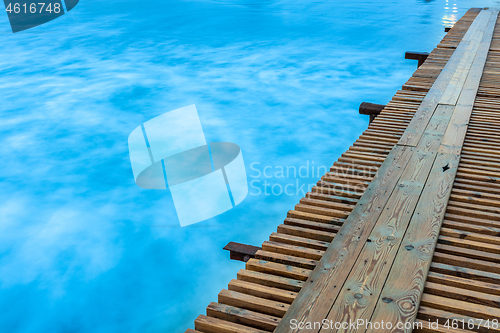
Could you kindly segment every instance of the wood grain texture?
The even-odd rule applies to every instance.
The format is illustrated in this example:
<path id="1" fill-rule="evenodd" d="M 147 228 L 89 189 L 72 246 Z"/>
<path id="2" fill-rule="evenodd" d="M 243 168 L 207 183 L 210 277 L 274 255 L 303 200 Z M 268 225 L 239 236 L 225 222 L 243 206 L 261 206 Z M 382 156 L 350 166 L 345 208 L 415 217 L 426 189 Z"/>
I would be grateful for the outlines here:
<path id="1" fill-rule="evenodd" d="M 456 109 L 455 106 L 445 105 L 438 105 L 435 112 L 429 122 L 422 135 L 420 140 L 417 145 L 417 149 L 427 152 L 437 152 L 442 144 L 442 140 L 451 118 Z"/>
<path id="2" fill-rule="evenodd" d="M 254 296 L 242 293 L 229 290 L 222 290 L 218 296 L 218 301 L 219 303 L 244 309 L 258 312 L 278 317 L 282 317 L 288 308 L 289 306 L 288 304 L 276 301 L 269 300 Z"/>
<path id="3" fill-rule="evenodd" d="M 207 307 L 207 316 L 250 327 L 272 332 L 276 327 L 279 322 L 280 318 L 268 315 L 231 306 L 213 302 Z"/>
<path id="4" fill-rule="evenodd" d="M 490 15 L 482 11 L 476 18 L 470 27 L 437 79 L 434 83 L 424 99 L 398 143 L 399 145 L 416 146 L 420 140 L 424 130 L 427 126 L 443 94 L 459 65 L 461 60 L 474 37 L 477 29 L 484 20 L 485 16 Z"/>
<path id="5" fill-rule="evenodd" d="M 446 323 L 450 324 L 454 321 L 458 323 L 464 321 L 466 324 L 470 322 L 475 324 L 473 331 L 483 333 L 495 333 L 500 332 L 498 329 L 494 329 L 490 327 L 485 327 L 484 324 L 485 320 L 476 317 L 459 314 L 442 309 L 425 306 L 421 306 L 421 309 L 419 310 L 418 319 L 428 322 L 430 321 L 439 323 L 439 331 L 441 331 L 441 328 L 445 328 Z M 452 328 L 447 331 L 455 330 Z"/>
<path id="6" fill-rule="evenodd" d="M 462 301 L 429 294 L 424 294 L 421 300 L 421 305 L 428 307 L 436 308 L 436 307 L 440 310 L 452 312 L 461 315 L 487 320 L 492 318 L 496 319 L 500 318 L 500 309 L 477 304 L 473 304 L 466 302 Z M 500 325 L 495 328 L 492 328 L 492 331 L 496 331 L 500 332 Z"/>
<path id="7" fill-rule="evenodd" d="M 278 288 L 266 286 L 261 284 L 243 281 L 242 280 L 232 279 L 228 285 L 229 290 L 250 295 L 258 297 L 283 303 L 291 304 L 295 298 L 297 294 L 296 292 L 289 291 Z"/>
<path id="8" fill-rule="evenodd" d="M 238 280 L 250 282 L 259 284 L 270 287 L 282 289 L 288 291 L 298 292 L 303 288 L 304 282 L 300 280 L 292 279 L 254 271 L 241 269 L 237 274 Z"/>
<path id="9" fill-rule="evenodd" d="M 395 257 L 400 244 L 421 194 L 436 156 L 434 152 L 415 151 L 405 169 L 396 187 L 391 195 L 355 264 L 340 293 L 328 315 L 327 319 L 336 322 L 357 322 L 358 319 L 367 320 L 371 317 L 379 296 Z M 333 332 L 333 330 L 321 330 L 322 333 Z M 358 331 L 350 329 L 340 331 L 345 332 Z"/>
<path id="10" fill-rule="evenodd" d="M 451 154 L 460 154 L 466 133 L 468 124 L 484 68 L 488 52 L 490 47 L 494 29 L 498 15 L 498 11 L 491 11 L 487 24 L 485 27 L 483 36 L 478 36 L 478 48 L 471 64 L 470 71 L 464 80 L 463 85 L 463 90 L 459 98 L 456 96 L 458 101 L 456 110 L 451 119 L 447 130 L 444 136 L 439 152 Z M 446 102 L 453 102 L 450 97 L 450 100 Z M 445 104 L 444 100 L 439 102 Z"/>
<path id="11" fill-rule="evenodd" d="M 383 249 L 368 251 L 366 257 L 362 255 L 358 258 L 354 258 L 359 248 L 349 256 L 348 261 L 354 267 L 350 276 L 352 280 L 348 279 L 344 286 L 338 291 L 343 284 L 345 274 L 340 273 L 335 276 L 330 276 L 330 281 L 335 280 L 334 290 L 320 289 L 323 292 L 324 296 L 318 299 L 308 299 L 311 308 L 306 309 L 310 313 L 305 316 L 295 313 L 294 309 L 294 305 L 302 299 L 300 293 L 288 314 L 298 320 L 306 320 L 312 322 L 318 322 L 322 320 L 326 308 L 332 303 L 333 307 L 327 319 L 338 321 L 343 321 L 351 319 L 364 318 L 370 318 L 372 309 L 375 305 L 379 291 L 385 282 L 385 278 L 395 253 L 387 256 L 388 260 L 386 262 L 383 254 L 380 259 L 376 254 L 384 253 Z M 450 70 L 439 76 L 445 77 L 448 81 L 444 81 L 448 87 L 452 78 L 454 78 L 452 85 L 461 82 L 459 90 L 450 88 L 447 93 L 446 99 L 454 98 L 458 99 L 461 91 L 461 86 L 465 81 L 480 43 L 475 41 L 473 37 L 475 33 L 483 35 L 492 13 L 486 12 L 475 20 L 476 25 L 471 28 L 468 40 L 464 42 L 460 52 L 453 61 L 456 63 L 455 71 Z M 425 123 L 426 131 L 419 135 L 418 147 L 432 153 L 436 152 L 439 148 L 446 129 L 453 113 L 455 110 L 454 106 L 438 105 L 438 102 L 441 97 L 441 92 L 437 92 L 434 97 L 427 95 L 428 101 L 434 108 L 428 118 L 428 122 Z M 332 242 L 323 259 L 325 259 L 330 249 L 335 246 L 342 248 L 339 235 L 342 229 Z M 279 332 L 282 326 L 285 332 L 285 325 L 290 325 L 285 317 L 276 331 Z M 406 231 L 405 218 L 400 218 L 399 223 L 402 228 L 402 234 Z M 307 293 L 311 294 L 313 288 L 309 287 L 306 281 L 306 285 L 301 294 Z M 310 279 L 322 282 L 321 275 L 315 276 L 316 269 Z M 433 159 L 429 162 L 427 172 L 430 170 L 434 160 L 434 155 Z M 366 148 L 357 150 L 365 155 L 368 149 Z M 408 208 L 408 214 L 413 213 L 414 206 Z M 425 183 L 428 173 L 424 173 L 424 178 L 422 184 Z M 359 284 L 363 286 L 371 286 L 364 291 Z M 387 205 L 397 212 L 395 205 Z M 354 295 L 355 293 L 362 300 L 355 300 Z M 390 161 L 386 159 L 380 168 Z M 411 127 L 404 132 L 407 133 L 412 131 Z M 350 216 L 357 211 L 358 205 L 353 211 Z M 343 228 L 348 224 L 348 220 L 345 220 Z M 368 301 L 370 297 L 376 300 L 373 302 Z M 420 107 L 425 106 L 425 98 Z M 373 247 L 377 244 L 375 243 L 366 246 Z M 329 180 L 334 180 L 332 177 L 323 178 Z M 415 206 L 419 196 L 419 192 L 415 201 Z M 370 262 L 376 263 L 370 267 Z M 335 298 L 338 293 L 340 294 L 339 298 Z M 372 285 L 369 284 L 374 281 L 377 281 Z M 394 193 L 393 190 L 389 190 L 390 193 Z M 306 210 L 302 206 L 300 210 Z M 328 276 L 324 272 L 322 276 Z M 408 216 L 406 222 L 410 221 Z M 451 193 L 451 184 L 449 184 L 450 190 Z M 311 213 L 314 210 L 308 209 Z M 427 263 L 430 264 L 430 257 Z M 371 127 L 376 129 L 376 125 Z M 307 333 L 307 329 L 302 331 Z M 322 214 L 328 214 L 326 211 Z M 379 290 L 376 289 L 378 284 Z M 373 121 L 375 125 L 377 121 Z M 317 209 L 316 212 L 321 213 Z M 352 287 L 349 283 L 353 283 Z M 358 286 L 355 286 L 357 281 Z M 356 293 L 356 290 L 361 291 Z M 399 148 L 397 145 L 395 149 Z"/>
<path id="12" fill-rule="evenodd" d="M 344 282 L 352 266 L 356 260 L 388 200 L 390 194 L 395 187 L 402 173 L 410 159 L 413 149 L 399 146 L 392 151 L 372 182 L 334 239 L 296 299 L 274 332 L 295 332 L 290 327 L 290 321 L 294 319 L 300 321 L 322 321 L 327 315 L 333 302 L 341 289 L 341 285 L 336 284 Z"/>
<path id="13" fill-rule="evenodd" d="M 420 299 L 422 294 L 441 226 L 445 213 L 459 161 L 459 156 L 453 155 L 439 154 L 431 172 L 422 194 L 422 198 L 416 208 L 393 265 L 394 269 L 390 273 L 379 298 L 374 312 L 371 321 L 383 321 L 410 323 L 414 321 L 416 317 Z M 449 166 L 448 170 L 442 171 L 445 165 Z M 389 332 L 398 331 L 394 329 Z M 372 329 L 367 331 L 371 333 Z"/>
<path id="14" fill-rule="evenodd" d="M 476 20 L 478 20 L 478 25 L 474 33 L 474 37 L 469 43 L 448 85 L 444 91 L 439 103 L 440 104 L 456 105 L 459 97 L 463 89 L 468 86 L 464 83 L 468 77 L 469 72 L 477 56 L 482 54 L 479 50 L 480 44 L 485 45 L 481 43 L 486 31 L 488 31 L 488 25 L 493 15 L 493 11 L 483 11 L 478 16 Z M 493 30 L 491 26 L 490 31 L 489 38 L 485 52 L 487 53 L 488 51 Z M 484 65 L 485 58 L 481 61 L 484 67 Z M 496 16 L 493 22 L 493 27 L 496 20 Z M 472 97 L 475 98 L 475 92 Z M 482 72 L 482 65 L 481 70 L 480 75 Z"/>
<path id="15" fill-rule="evenodd" d="M 245 325 L 238 324 L 216 318 L 200 315 L 195 321 L 195 329 L 202 332 L 207 333 L 267 333 L 268 331 L 252 328 Z"/>
<path id="16" fill-rule="evenodd" d="M 250 259 L 246 264 L 246 269 L 249 270 L 265 273 L 303 281 L 307 280 L 311 273 L 311 270 L 301 268 L 282 264 L 264 260 L 256 259 Z"/>

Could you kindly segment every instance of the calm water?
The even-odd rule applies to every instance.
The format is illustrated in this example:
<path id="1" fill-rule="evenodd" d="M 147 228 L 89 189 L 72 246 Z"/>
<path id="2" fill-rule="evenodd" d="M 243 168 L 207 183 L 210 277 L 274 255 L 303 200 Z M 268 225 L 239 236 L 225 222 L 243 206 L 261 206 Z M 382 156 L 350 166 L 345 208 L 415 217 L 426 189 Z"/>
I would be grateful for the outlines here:
<path id="1" fill-rule="evenodd" d="M 46 25 L 12 35 L 6 14 L 0 15 L 0 143 L 0 332 L 184 332 L 244 265 L 230 260 L 222 247 L 230 240 L 259 246 L 286 216 L 309 185 L 319 178 L 317 167 L 331 165 L 367 126 L 368 119 L 356 113 L 360 102 L 387 103 L 417 67 L 414 61 L 404 60 L 404 51 L 431 51 L 444 35 L 443 27 L 462 16 L 469 7 L 497 6 L 499 1 L 344 1 L 312 2 L 306 5 L 298 1 L 108 1 L 83 0 L 72 12 Z M 165 112 L 191 104 L 196 104 L 208 141 L 232 141 L 241 147 L 251 185 L 249 197 L 235 209 L 196 225 L 180 229 L 171 199 L 166 192 L 139 189 L 134 183 L 128 155 L 127 136 L 141 123 Z M 281 167 L 289 167 L 289 174 L 279 172 Z M 288 184 L 288 194 L 279 192 Z"/>

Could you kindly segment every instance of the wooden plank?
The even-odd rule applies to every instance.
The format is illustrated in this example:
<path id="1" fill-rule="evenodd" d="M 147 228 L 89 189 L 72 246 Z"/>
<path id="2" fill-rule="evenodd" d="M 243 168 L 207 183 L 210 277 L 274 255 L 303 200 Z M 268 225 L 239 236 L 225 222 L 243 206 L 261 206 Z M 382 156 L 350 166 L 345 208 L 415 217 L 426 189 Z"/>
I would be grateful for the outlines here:
<path id="1" fill-rule="evenodd" d="M 330 233 L 330 235 L 333 235 L 339 231 L 341 227 L 340 227 L 343 223 L 336 220 L 328 219 L 322 222 L 317 220 L 315 215 L 311 214 L 306 216 L 301 214 L 302 219 L 289 217 L 285 219 L 284 224 L 287 225 L 294 226 L 316 230 L 323 231 Z M 290 216 L 297 216 L 299 215 L 290 213 L 295 211 L 289 211 L 287 215 Z M 315 222 L 311 222 L 312 219 Z"/>
<path id="2" fill-rule="evenodd" d="M 325 318 L 334 300 L 340 291 L 342 285 L 337 285 L 337 281 L 345 281 L 352 266 L 356 260 L 389 198 L 391 192 L 397 183 L 410 158 L 413 149 L 405 147 L 394 148 L 387 158 L 387 162 L 382 166 L 364 194 L 332 242 L 296 299 L 291 306 L 276 329 L 274 333 L 297 332 L 290 329 L 290 321 L 294 319 L 300 321 L 320 321 Z"/>
<path id="3" fill-rule="evenodd" d="M 295 292 L 299 292 L 302 288 L 304 284 L 304 281 L 294 279 L 277 276 L 270 274 L 254 271 L 242 269 L 237 274 L 238 280 L 261 284 L 261 285 Z"/>
<path id="4" fill-rule="evenodd" d="M 474 259 L 463 256 L 463 255 L 471 250 L 465 250 L 464 253 L 456 253 L 459 251 L 453 251 L 454 254 L 444 253 L 440 251 L 434 253 L 433 262 L 438 263 L 444 263 L 449 264 L 454 266 L 480 270 L 487 272 L 495 273 L 500 272 L 500 264 L 494 262 L 478 259 Z M 458 250 L 459 248 L 455 248 Z"/>
<path id="5" fill-rule="evenodd" d="M 256 259 L 266 260 L 268 261 L 305 269 L 312 270 L 316 267 L 318 261 L 293 256 L 274 252 L 271 252 L 260 250 L 256 254 Z"/>
<path id="6" fill-rule="evenodd" d="M 454 112 L 455 108 L 454 106 L 446 105 L 438 105 L 434 114 L 430 120 L 418 144 L 417 145 L 417 149 L 428 152 L 437 152 L 440 147 L 442 139 L 447 128 L 450 120 Z"/>
<path id="7" fill-rule="evenodd" d="M 333 304 L 327 319 L 334 322 L 357 322 L 358 319 L 367 321 L 371 317 L 376 304 L 399 247 L 420 197 L 436 156 L 435 152 L 426 152 L 416 151 L 412 156 L 400 179 L 399 184 L 392 193 L 365 245 L 354 265 L 338 297 Z M 357 330 L 350 328 L 342 331 L 353 332 Z M 330 332 L 330 330 L 322 330 L 322 332 Z"/>
<path id="8" fill-rule="evenodd" d="M 423 306 L 436 308 L 445 311 L 447 311 L 461 315 L 487 320 L 493 318 L 500 318 L 500 309 L 496 308 L 489 307 L 477 304 L 474 304 L 454 299 L 447 298 L 439 296 L 427 294 L 423 294 L 421 302 Z M 496 331 L 500 331 L 500 327 L 498 325 Z"/>
<path id="9" fill-rule="evenodd" d="M 300 268 L 282 264 L 272 262 L 264 260 L 254 259 L 250 259 L 246 265 L 246 269 L 275 275 L 304 281 L 306 281 L 311 273 L 311 270 Z"/>
<path id="10" fill-rule="evenodd" d="M 227 290 L 222 290 L 218 296 L 218 302 L 222 304 L 233 306 L 239 308 L 266 314 L 278 317 L 282 317 L 288 308 L 289 308 L 289 304 L 279 302 L 265 299 L 233 291 Z"/>
<path id="11" fill-rule="evenodd" d="M 463 88 L 464 92 L 460 95 L 455 113 L 453 115 L 447 130 L 444 136 L 439 152 L 451 154 L 460 154 L 467 129 L 467 125 L 471 115 L 474 102 L 482 75 L 493 34 L 493 32 L 497 19 L 498 11 L 492 11 L 474 59 L 471 65 L 471 68 L 464 82 Z M 452 103 L 451 96 L 449 101 L 440 101 L 440 103 Z M 478 39 L 482 37 L 478 36 Z"/>
<path id="12" fill-rule="evenodd" d="M 425 293 L 449 298 L 468 302 L 469 303 L 478 304 L 494 308 L 500 308 L 500 297 L 498 296 L 488 294 L 466 289 L 456 287 L 452 286 L 443 285 L 433 282 L 427 281 L 425 285 L 424 291 Z"/>
<path id="13" fill-rule="evenodd" d="M 500 217 L 498 213 L 490 213 L 486 211 L 478 211 L 475 209 L 471 209 L 463 208 L 452 205 L 450 205 L 449 208 L 449 213 L 462 215 L 465 216 L 469 216 L 472 218 L 477 218 L 495 221 L 500 221 Z"/>
<path id="14" fill-rule="evenodd" d="M 344 219 L 335 217 L 331 215 L 329 215 L 326 209 L 317 208 L 312 206 L 308 206 L 306 207 L 299 204 L 296 206 L 295 210 L 290 210 L 287 215 L 287 217 L 292 218 L 311 221 L 327 224 L 333 224 L 340 225 L 344 223 Z M 348 214 L 343 213 L 344 217 Z"/>
<path id="15" fill-rule="evenodd" d="M 319 261 L 324 253 L 324 251 L 309 249 L 309 248 L 291 245 L 275 242 L 267 241 L 262 244 L 262 248 L 264 251 L 273 252 L 299 257 L 310 259 L 317 261 Z"/>
<path id="16" fill-rule="evenodd" d="M 264 314 L 235 307 L 223 304 L 212 302 L 207 308 L 207 316 L 238 324 L 271 332 L 275 329 L 281 318 Z"/>
<path id="17" fill-rule="evenodd" d="M 469 46 L 471 40 L 473 40 L 477 29 L 481 24 L 486 16 L 489 15 L 486 11 L 481 11 L 469 28 L 467 32 L 453 54 L 425 97 L 413 118 L 398 143 L 399 145 L 412 146 L 416 146 L 417 145 L 435 110 L 445 90 L 459 65 L 461 60 Z"/>
<path id="18" fill-rule="evenodd" d="M 498 268 L 498 264 L 496 264 L 500 262 L 500 255 L 483 251 L 476 250 L 457 246 L 453 244 L 447 243 L 443 244 L 441 240 L 441 235 L 438 239 L 438 243 L 436 246 L 435 260 L 441 260 L 445 254 L 457 256 L 466 261 L 477 260 L 476 264 L 484 265 L 489 267 L 489 269 Z M 480 266 L 476 267 L 479 268 Z"/>
<path id="19" fill-rule="evenodd" d="M 393 322 L 411 323 L 415 320 L 419 302 L 422 293 L 441 225 L 444 218 L 447 203 L 458 166 L 459 158 L 455 155 L 439 154 L 430 174 L 422 194 L 422 198 L 418 203 L 393 265 L 394 269 L 389 274 L 386 281 L 370 320 L 374 322 L 383 320 Z M 450 166 L 447 170 L 443 172 L 443 166 Z M 395 332 L 396 328 L 388 331 Z M 406 272 L 402 276 L 401 272 Z"/>
<path id="20" fill-rule="evenodd" d="M 456 247 L 464 248 L 468 250 L 483 252 L 482 256 L 493 258 L 489 260 L 500 260 L 500 251 L 499 240 L 497 239 L 495 244 L 491 244 L 480 242 L 473 241 L 459 238 L 452 237 L 448 237 L 443 235 L 440 235 L 438 240 L 440 244 L 449 245 Z"/>
<path id="21" fill-rule="evenodd" d="M 331 232 L 327 232 L 318 230 L 309 229 L 304 227 L 300 227 L 289 225 L 282 224 L 278 226 L 277 230 L 279 234 L 283 234 L 302 237 L 305 237 L 322 242 L 328 243 L 332 241 L 336 233 Z"/>
<path id="22" fill-rule="evenodd" d="M 285 234 L 277 233 L 273 233 L 269 236 L 270 241 L 278 242 L 283 244 L 287 244 L 304 247 L 317 250 L 324 251 L 328 248 L 329 242 L 324 242 L 313 239 L 298 236 L 294 236 Z"/>
<path id="23" fill-rule="evenodd" d="M 475 280 L 471 278 L 466 278 L 438 273 L 430 271 L 427 276 L 427 282 L 438 283 L 442 285 L 447 285 L 468 290 L 475 291 L 492 295 L 500 296 L 500 285 L 481 281 Z M 500 306 L 498 303 L 497 306 Z"/>
<path id="24" fill-rule="evenodd" d="M 481 43 L 485 34 L 488 29 L 488 25 L 493 13 L 492 11 L 483 11 L 484 16 L 480 18 L 481 20 L 474 34 L 474 39 L 471 40 L 467 48 L 456 69 L 454 74 L 444 92 L 439 102 L 441 104 L 456 105 L 459 97 L 462 91 L 465 87 L 465 82 L 470 76 L 468 75 L 470 70 L 477 55 L 481 55 L 478 51 L 480 44 L 485 45 Z M 488 52 L 490 42 L 493 31 L 492 27 L 488 38 L 486 53 Z M 480 78 L 486 57 L 480 61 L 482 64 L 479 77 Z M 496 14 L 494 23 L 496 22 Z"/>
<path id="25" fill-rule="evenodd" d="M 443 223 L 443 227 L 449 228 L 453 228 L 461 231 L 472 232 L 479 234 L 483 234 L 492 236 L 496 236 L 500 235 L 500 223 L 496 224 L 494 223 L 488 223 L 489 221 L 484 225 L 477 224 L 471 221 L 467 223 L 459 222 L 461 217 L 458 217 L 458 221 L 454 221 L 455 216 L 449 215 L 451 219 L 446 219 Z M 461 218 L 466 220 L 466 217 Z"/>
<path id="26" fill-rule="evenodd" d="M 458 314 L 451 312 L 426 306 L 422 306 L 420 310 L 418 315 L 421 320 L 427 321 L 438 322 L 438 331 L 441 331 L 442 328 L 445 328 L 446 322 L 450 326 L 455 322 L 461 325 L 463 321 L 466 326 L 469 322 L 474 324 L 474 331 L 482 333 L 491 333 L 500 332 L 500 330 L 496 329 L 492 329 L 490 321 L 490 327 L 484 327 L 485 320 L 479 318 Z"/>
<path id="27" fill-rule="evenodd" d="M 267 331 L 261 330 L 238 324 L 206 316 L 200 315 L 195 321 L 195 329 L 202 332 L 207 333 L 267 333 Z"/>
<path id="28" fill-rule="evenodd" d="M 306 218 L 310 216 L 322 215 L 322 219 L 318 217 L 318 222 L 323 222 L 323 221 L 328 223 L 333 222 L 338 222 L 335 224 L 341 224 L 345 218 L 349 215 L 349 212 L 332 209 L 328 208 L 320 207 L 316 205 L 302 204 L 296 204 L 294 214 L 289 214 L 290 217 Z M 329 217 L 339 218 L 340 220 L 330 219 Z M 302 214 L 304 213 L 311 213 L 309 214 Z"/>
<path id="29" fill-rule="evenodd" d="M 298 293 L 255 283 L 232 279 L 228 285 L 229 290 L 250 295 L 279 302 L 291 304 L 296 297 Z"/>
<path id="30" fill-rule="evenodd" d="M 314 199 L 306 197 L 306 198 L 301 198 L 300 203 L 304 205 L 316 206 L 318 207 L 334 209 L 338 211 L 343 211 L 348 213 L 351 212 L 355 205 L 349 205 L 328 200 L 322 200 Z"/>

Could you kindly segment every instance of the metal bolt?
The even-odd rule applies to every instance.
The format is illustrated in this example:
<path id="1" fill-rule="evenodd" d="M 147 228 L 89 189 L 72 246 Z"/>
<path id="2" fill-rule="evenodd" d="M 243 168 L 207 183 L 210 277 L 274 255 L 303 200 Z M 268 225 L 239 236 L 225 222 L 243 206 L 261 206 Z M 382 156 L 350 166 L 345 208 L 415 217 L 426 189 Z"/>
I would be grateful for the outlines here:
<path id="1" fill-rule="evenodd" d="M 389 236 L 388 235 L 387 240 L 391 241 L 395 240 L 395 237 L 391 236 Z"/>
<path id="2" fill-rule="evenodd" d="M 383 299 L 382 297 L 383 302 L 388 303 L 390 303 L 394 300 L 391 298 L 384 297 Z"/>
<path id="3" fill-rule="evenodd" d="M 411 245 L 408 245 L 404 247 L 409 251 L 413 250 L 415 248 Z"/>
<path id="4" fill-rule="evenodd" d="M 360 299 L 363 298 L 363 295 L 359 293 L 355 293 L 357 294 L 354 294 L 354 296 L 356 299 Z"/>

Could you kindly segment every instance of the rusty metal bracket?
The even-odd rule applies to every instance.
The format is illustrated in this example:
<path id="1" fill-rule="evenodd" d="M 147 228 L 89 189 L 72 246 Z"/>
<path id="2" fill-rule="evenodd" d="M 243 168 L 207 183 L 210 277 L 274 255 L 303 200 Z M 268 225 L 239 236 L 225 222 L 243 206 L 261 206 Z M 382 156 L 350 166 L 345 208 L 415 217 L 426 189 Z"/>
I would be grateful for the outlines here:
<path id="1" fill-rule="evenodd" d="M 370 123 L 375 119 L 377 115 L 379 115 L 385 106 L 385 105 L 364 102 L 360 104 L 359 109 L 359 113 L 365 115 L 369 115 L 370 117 L 369 123 Z"/>
<path id="2" fill-rule="evenodd" d="M 246 262 L 251 258 L 255 258 L 255 255 L 257 251 L 261 250 L 261 247 L 252 246 L 234 242 L 230 242 L 222 249 L 230 251 L 230 259 L 235 260 Z"/>
<path id="3" fill-rule="evenodd" d="M 425 61 L 429 55 L 429 53 L 427 52 L 415 52 L 409 51 L 405 53 L 405 59 L 416 60 L 418 60 L 418 67 L 420 67 Z"/>

